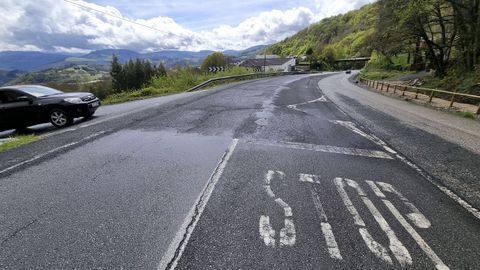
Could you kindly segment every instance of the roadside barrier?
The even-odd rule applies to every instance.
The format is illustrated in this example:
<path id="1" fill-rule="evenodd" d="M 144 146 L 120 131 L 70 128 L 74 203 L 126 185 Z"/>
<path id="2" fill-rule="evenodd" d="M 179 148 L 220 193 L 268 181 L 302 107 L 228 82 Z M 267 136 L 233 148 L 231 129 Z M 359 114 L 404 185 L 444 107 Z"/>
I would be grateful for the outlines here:
<path id="1" fill-rule="evenodd" d="M 296 71 L 292 72 L 287 72 L 265 73 L 254 73 L 242 75 L 224 76 L 226 77 L 213 78 L 206 81 L 187 90 L 186 92 L 191 92 L 206 87 L 206 86 L 216 82 L 219 82 L 223 81 L 243 79 L 243 80 L 261 78 L 277 76 L 291 75 L 302 74 L 306 74 L 305 72 L 301 72 Z"/>
<path id="2" fill-rule="evenodd" d="M 415 94 L 414 98 L 418 100 L 419 94 L 423 94 L 428 95 L 428 102 L 431 103 L 436 93 L 441 93 L 446 94 L 451 96 L 449 108 L 452 108 L 455 102 L 457 97 L 463 97 L 471 99 L 478 100 L 478 108 L 476 114 L 480 116 L 480 96 L 476 95 L 454 92 L 436 89 L 427 88 L 411 86 L 405 85 L 393 84 L 382 81 L 368 80 L 370 79 L 360 78 L 360 82 L 374 89 L 387 92 L 391 91 L 394 95 L 398 92 L 402 92 L 402 96 L 405 96 L 405 92 L 413 93 Z"/>

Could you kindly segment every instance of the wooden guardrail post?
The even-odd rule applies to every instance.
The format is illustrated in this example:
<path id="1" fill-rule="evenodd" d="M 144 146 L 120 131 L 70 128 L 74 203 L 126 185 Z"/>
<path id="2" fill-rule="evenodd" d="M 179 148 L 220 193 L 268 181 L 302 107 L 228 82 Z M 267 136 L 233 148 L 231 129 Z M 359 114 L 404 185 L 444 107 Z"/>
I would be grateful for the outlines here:
<path id="1" fill-rule="evenodd" d="M 380 92 L 381 91 L 383 91 L 384 87 L 384 83 L 382 81 L 381 86 Z"/>
<path id="2" fill-rule="evenodd" d="M 407 91 L 408 87 L 406 86 L 404 86 L 402 94 L 402 96 L 405 96 L 405 92 Z"/>
<path id="3" fill-rule="evenodd" d="M 429 103 L 431 103 L 433 99 L 434 95 L 434 91 L 432 89 L 429 99 Z"/>
<path id="4" fill-rule="evenodd" d="M 394 86 L 393 93 L 396 94 L 397 89 L 397 85 L 395 84 Z"/>
<path id="5" fill-rule="evenodd" d="M 478 115 L 480 115 L 480 103 L 479 103 L 477 112 L 475 113 Z"/>
<path id="6" fill-rule="evenodd" d="M 390 84 L 387 84 L 386 92 L 388 93 L 389 92 Z"/>
<path id="7" fill-rule="evenodd" d="M 418 96 L 419 90 L 420 89 L 416 88 L 415 97 L 415 99 L 418 99 Z"/>
<path id="8" fill-rule="evenodd" d="M 456 89 L 455 91 L 452 95 L 452 96 L 449 108 L 452 108 L 454 103 L 455 98 L 457 91 Z"/>

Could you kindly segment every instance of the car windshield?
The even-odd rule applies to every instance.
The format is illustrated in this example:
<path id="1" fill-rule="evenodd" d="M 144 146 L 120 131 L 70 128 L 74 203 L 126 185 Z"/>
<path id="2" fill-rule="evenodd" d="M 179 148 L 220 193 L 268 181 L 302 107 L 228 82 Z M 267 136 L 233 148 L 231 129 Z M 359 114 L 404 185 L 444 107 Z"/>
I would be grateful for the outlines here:
<path id="1" fill-rule="evenodd" d="M 61 91 L 47 87 L 39 86 L 27 86 L 25 87 L 21 87 L 20 90 L 25 92 L 36 97 L 40 97 L 58 94 L 64 93 Z"/>

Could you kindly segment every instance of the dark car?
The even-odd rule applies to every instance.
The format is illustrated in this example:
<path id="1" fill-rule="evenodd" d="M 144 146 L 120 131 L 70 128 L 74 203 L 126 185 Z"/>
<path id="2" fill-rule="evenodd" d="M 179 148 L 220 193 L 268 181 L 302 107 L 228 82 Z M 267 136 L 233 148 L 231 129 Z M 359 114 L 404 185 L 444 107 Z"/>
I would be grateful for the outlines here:
<path id="1" fill-rule="evenodd" d="M 351 70 L 346 70 L 345 73 L 347 74 L 351 74 Z"/>
<path id="2" fill-rule="evenodd" d="M 12 129 L 22 130 L 29 126 L 50 122 L 55 126 L 59 128 L 72 125 L 74 118 L 80 117 L 91 118 L 100 105 L 100 100 L 91 93 L 75 92 L 77 93 L 65 93 L 61 91 L 43 86 L 27 85 L 21 85 L 19 86 L 12 86 L 0 87 L 0 131 Z"/>

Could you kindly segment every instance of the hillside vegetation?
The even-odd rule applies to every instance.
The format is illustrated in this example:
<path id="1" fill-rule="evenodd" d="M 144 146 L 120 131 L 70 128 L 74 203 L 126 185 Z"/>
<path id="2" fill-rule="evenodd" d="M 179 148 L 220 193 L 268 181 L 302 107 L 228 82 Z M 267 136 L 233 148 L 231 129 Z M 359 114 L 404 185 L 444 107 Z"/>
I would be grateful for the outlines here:
<path id="1" fill-rule="evenodd" d="M 361 9 L 349 12 L 345 14 L 327 18 L 301 31 L 295 35 L 269 47 L 267 50 L 272 53 L 284 56 L 297 56 L 310 55 L 315 59 L 330 62 L 331 60 L 358 56 L 369 56 L 372 52 L 373 48 L 371 44 L 375 31 L 375 27 L 378 20 L 378 3 L 364 5 Z"/>
<path id="2" fill-rule="evenodd" d="M 431 76 L 423 77 L 426 86 L 480 95 L 480 0 L 379 0 L 354 11 L 325 19 L 276 44 L 269 47 L 267 51 L 285 56 L 305 57 L 312 68 L 323 69 L 333 69 L 342 68 L 334 61 L 344 58 L 364 56 L 372 56 L 362 72 L 363 76 L 375 79 L 382 79 L 424 70 L 431 71 Z M 344 68 L 350 68 L 348 63 Z"/>

